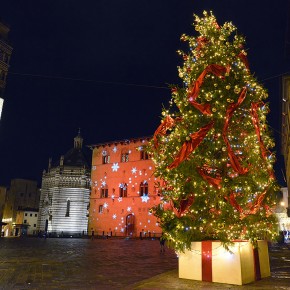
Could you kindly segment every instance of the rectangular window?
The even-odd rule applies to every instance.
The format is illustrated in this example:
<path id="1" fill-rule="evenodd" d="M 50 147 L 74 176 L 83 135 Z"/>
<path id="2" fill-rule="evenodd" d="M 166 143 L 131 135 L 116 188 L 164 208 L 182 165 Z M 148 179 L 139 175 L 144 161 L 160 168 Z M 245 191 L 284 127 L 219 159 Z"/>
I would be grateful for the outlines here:
<path id="1" fill-rule="evenodd" d="M 35 214 L 35 217 L 37 217 L 37 214 Z"/>
<path id="2" fill-rule="evenodd" d="M 99 205 L 99 213 L 103 213 L 103 205 Z"/>
<path id="3" fill-rule="evenodd" d="M 36 224 L 34 224 L 34 228 L 36 228 Z"/>
<path id="4" fill-rule="evenodd" d="M 125 183 L 126 184 L 121 184 L 119 192 L 119 196 L 122 197 L 127 197 L 127 184 Z"/>
<path id="5" fill-rule="evenodd" d="M 128 162 L 129 160 L 129 153 L 122 153 L 121 158 L 121 162 Z"/>
<path id="6" fill-rule="evenodd" d="M 108 188 L 101 188 L 101 197 L 104 198 L 108 198 Z"/>
<path id="7" fill-rule="evenodd" d="M 24 224 L 28 223 L 27 222 L 27 220 L 24 220 Z"/>
<path id="8" fill-rule="evenodd" d="M 143 160 L 148 160 L 149 158 L 148 153 L 143 150 L 141 150 L 140 153 L 140 159 Z"/>
<path id="9" fill-rule="evenodd" d="M 27 213 L 25 213 L 25 216 L 27 216 Z"/>
<path id="10" fill-rule="evenodd" d="M 102 156 L 102 164 L 106 164 L 110 163 L 110 155 L 105 155 L 107 156 Z"/>
<path id="11" fill-rule="evenodd" d="M 31 212 L 30 217 L 32 217 L 32 213 Z"/>

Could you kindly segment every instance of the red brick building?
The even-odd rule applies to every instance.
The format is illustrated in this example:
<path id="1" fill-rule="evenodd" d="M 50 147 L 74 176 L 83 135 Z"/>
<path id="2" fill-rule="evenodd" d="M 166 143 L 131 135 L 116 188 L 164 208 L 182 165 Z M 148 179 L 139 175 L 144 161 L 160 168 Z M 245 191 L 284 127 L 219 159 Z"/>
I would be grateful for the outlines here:
<path id="1" fill-rule="evenodd" d="M 154 170 L 153 162 L 148 157 L 143 146 L 147 144 L 149 137 L 118 141 L 94 145 L 90 146 L 93 151 L 92 157 L 91 190 L 89 214 L 88 233 L 96 235 L 130 236 L 137 237 L 160 236 L 161 230 L 155 217 L 150 210 L 153 206 L 159 204 L 160 200 L 156 187 L 156 179 L 153 174 Z"/>

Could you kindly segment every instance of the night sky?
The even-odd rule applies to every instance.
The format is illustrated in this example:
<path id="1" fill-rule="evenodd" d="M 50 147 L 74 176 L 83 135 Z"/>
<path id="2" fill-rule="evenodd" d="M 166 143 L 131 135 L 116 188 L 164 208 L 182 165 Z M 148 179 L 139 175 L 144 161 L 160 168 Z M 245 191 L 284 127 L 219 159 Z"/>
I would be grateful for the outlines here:
<path id="1" fill-rule="evenodd" d="M 9 40 L 13 50 L 5 95 L 5 101 L 0 124 L 0 185 L 9 185 L 12 178 L 24 178 L 36 180 L 40 183 L 43 169 L 47 169 L 48 161 L 50 157 L 55 161 L 73 147 L 73 140 L 80 127 L 85 145 L 152 135 L 159 124 L 162 106 L 167 106 L 171 97 L 168 84 L 181 84 L 177 71 L 177 66 L 182 64 L 182 60 L 175 51 L 185 48 L 179 37 L 184 33 L 197 35 L 192 26 L 194 13 L 201 15 L 203 10 L 212 10 L 220 25 L 229 20 L 238 27 L 238 32 L 246 37 L 246 44 L 251 71 L 269 91 L 270 112 L 268 119 L 276 140 L 278 161 L 275 169 L 278 179 L 283 183 L 281 171 L 283 163 L 280 153 L 281 75 L 290 72 L 290 52 L 287 56 L 287 13 L 290 8 L 289 1 L 278 0 L 274 1 L 250 0 L 239 1 L 227 0 L 88 0 L 49 0 L 6 1 L 0 0 L 0 18 L 10 26 Z M 87 149 L 89 157 L 91 152 Z"/>

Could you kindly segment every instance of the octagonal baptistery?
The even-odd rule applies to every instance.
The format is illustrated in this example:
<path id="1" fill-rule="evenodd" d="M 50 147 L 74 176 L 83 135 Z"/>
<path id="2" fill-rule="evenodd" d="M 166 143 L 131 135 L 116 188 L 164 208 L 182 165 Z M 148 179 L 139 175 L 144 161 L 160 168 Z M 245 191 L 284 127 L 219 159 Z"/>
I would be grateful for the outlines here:
<path id="1" fill-rule="evenodd" d="M 116 141 L 88 146 L 93 150 L 92 159 L 92 168 L 91 175 L 92 183 L 90 200 L 89 219 L 88 231 L 95 236 L 121 236 L 128 237 L 149 238 L 159 237 L 161 233 L 161 229 L 156 218 L 151 212 L 151 208 L 160 203 L 160 198 L 156 186 L 157 179 L 153 176 L 154 168 L 153 162 L 149 158 L 143 147 L 149 142 L 150 137 L 145 137 L 126 140 Z"/>
<path id="2" fill-rule="evenodd" d="M 90 167 L 82 150 L 83 139 L 79 134 L 74 139 L 74 147 L 61 157 L 57 164 L 52 165 L 50 159 L 47 173 L 43 171 L 40 205 L 38 226 L 41 233 L 46 233 L 50 236 L 65 237 L 77 237 L 87 234 L 88 218 L 88 211 L 90 191 Z"/>

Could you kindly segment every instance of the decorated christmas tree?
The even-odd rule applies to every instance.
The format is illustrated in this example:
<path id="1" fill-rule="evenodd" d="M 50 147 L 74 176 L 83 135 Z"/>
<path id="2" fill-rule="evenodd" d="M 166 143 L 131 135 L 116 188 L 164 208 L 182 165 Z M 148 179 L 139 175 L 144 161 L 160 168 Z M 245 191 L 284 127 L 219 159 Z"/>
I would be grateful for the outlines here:
<path id="1" fill-rule="evenodd" d="M 212 13 L 204 12 L 202 17 L 195 15 L 194 26 L 198 36 L 181 35 L 181 40 L 189 42 L 189 52 L 177 51 L 183 57 L 183 66 L 178 67 L 179 76 L 182 80 L 182 86 L 172 86 L 172 97 L 167 108 L 163 108 L 161 123 L 149 145 L 149 150 L 156 168 L 155 175 L 161 180 L 158 186 L 161 197 L 161 203 L 153 209 L 165 236 L 176 250 L 190 249 L 191 241 L 220 240 L 226 248 L 234 240 L 249 240 L 254 244 L 259 239 L 274 239 L 277 233 L 277 223 L 273 211 L 276 200 L 276 193 L 279 189 L 274 175 L 273 166 L 276 157 L 271 151 L 275 145 L 266 118 L 270 107 L 265 101 L 268 96 L 267 92 L 250 71 L 244 37 L 238 34 L 235 26 L 229 21 L 220 26 Z"/>

